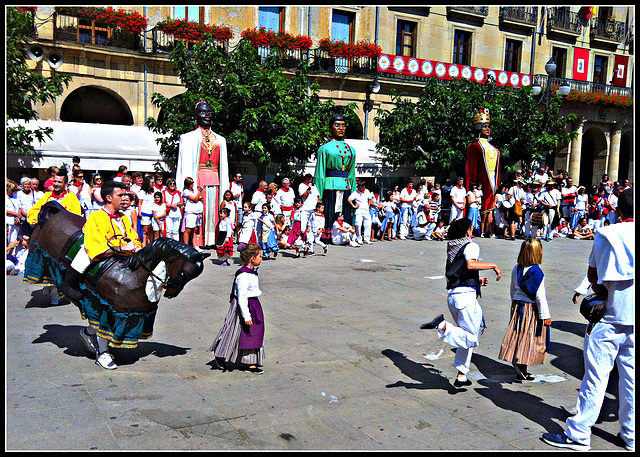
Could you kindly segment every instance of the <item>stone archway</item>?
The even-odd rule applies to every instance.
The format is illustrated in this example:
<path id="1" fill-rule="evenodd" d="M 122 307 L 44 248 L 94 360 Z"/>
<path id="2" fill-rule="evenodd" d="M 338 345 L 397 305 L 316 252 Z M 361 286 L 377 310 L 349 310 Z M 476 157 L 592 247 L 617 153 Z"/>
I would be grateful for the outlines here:
<path id="1" fill-rule="evenodd" d="M 607 161 L 608 141 L 600 127 L 592 127 L 584 131 L 582 138 L 582 146 L 580 158 L 580 169 L 579 184 L 589 189 L 592 185 L 600 182 L 601 177 L 605 172 Z"/>
<path id="2" fill-rule="evenodd" d="M 84 86 L 75 90 L 68 95 L 62 105 L 59 118 L 63 121 L 86 123 L 112 124 L 119 125 L 134 125 L 133 116 L 131 110 L 125 100 L 117 94 L 105 88 L 97 86 Z"/>

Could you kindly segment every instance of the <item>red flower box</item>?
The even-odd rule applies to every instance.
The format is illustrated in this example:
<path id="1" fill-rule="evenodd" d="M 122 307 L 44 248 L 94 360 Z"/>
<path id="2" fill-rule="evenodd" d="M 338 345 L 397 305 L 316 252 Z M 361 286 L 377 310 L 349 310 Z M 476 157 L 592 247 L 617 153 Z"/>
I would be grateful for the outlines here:
<path id="1" fill-rule="evenodd" d="M 319 50 L 326 52 L 332 57 L 337 57 L 348 58 L 359 57 L 378 58 L 382 53 L 382 48 L 377 44 L 362 40 L 359 41 L 355 44 L 349 44 L 342 41 L 334 41 L 327 38 L 322 38 L 319 43 Z"/>
<path id="2" fill-rule="evenodd" d="M 167 18 L 156 25 L 157 28 L 167 34 L 171 34 L 177 39 L 191 41 L 201 41 L 205 33 L 210 33 L 215 41 L 227 41 L 233 38 L 233 33 L 230 27 L 204 25 L 199 23 L 189 21 L 185 19 L 171 19 Z"/>
<path id="3" fill-rule="evenodd" d="M 303 50 L 307 50 L 312 46 L 313 42 L 308 36 L 302 35 L 295 36 L 285 31 L 274 32 L 263 27 L 259 28 L 248 29 L 242 32 L 241 37 L 246 39 L 255 47 L 277 48 L 281 50 L 293 50 L 298 49 Z"/>
<path id="4" fill-rule="evenodd" d="M 136 11 L 124 10 L 115 10 L 111 7 L 106 8 L 94 7 L 55 7 L 55 11 L 60 14 L 86 19 L 93 20 L 97 23 L 108 27 L 117 28 L 128 33 L 139 33 L 146 28 L 148 23 L 146 17 Z"/>

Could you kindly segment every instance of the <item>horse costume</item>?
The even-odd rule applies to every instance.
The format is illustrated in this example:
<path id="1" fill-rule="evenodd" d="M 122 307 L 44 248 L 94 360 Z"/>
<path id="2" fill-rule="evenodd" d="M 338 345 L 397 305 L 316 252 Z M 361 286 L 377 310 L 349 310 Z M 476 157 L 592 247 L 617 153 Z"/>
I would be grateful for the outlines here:
<path id="1" fill-rule="evenodd" d="M 115 255 L 92 263 L 79 287 L 83 297 L 76 304 L 79 308 L 83 319 L 88 319 L 89 326 L 96 329 L 98 336 L 108 339 L 111 347 L 135 348 L 139 339 L 151 338 L 161 290 L 165 289 L 164 296 L 168 298 L 176 297 L 188 282 L 201 274 L 204 268 L 204 260 L 212 254 L 201 252 L 181 242 L 167 238 L 159 238 L 131 256 Z M 59 292 L 66 272 L 78 250 L 82 247 L 84 235 L 82 231 L 85 219 L 64 209 L 59 203 L 53 201 L 45 204 L 38 215 L 38 223 L 30 239 L 29 252 L 25 267 L 24 282 L 32 284 L 55 285 Z"/>

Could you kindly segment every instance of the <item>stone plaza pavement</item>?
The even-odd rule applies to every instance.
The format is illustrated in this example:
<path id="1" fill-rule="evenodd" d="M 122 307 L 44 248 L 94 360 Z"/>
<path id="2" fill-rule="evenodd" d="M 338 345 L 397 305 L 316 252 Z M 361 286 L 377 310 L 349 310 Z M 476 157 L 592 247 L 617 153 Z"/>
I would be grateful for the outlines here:
<path id="1" fill-rule="evenodd" d="M 407 240 L 376 243 L 359 248 L 330 246 L 328 255 L 297 259 L 287 252 L 263 263 L 259 270 L 266 324 L 266 370 L 262 376 L 235 369 L 224 372 L 214 368 L 208 347 L 221 326 L 228 309 L 228 297 L 236 267 L 219 267 L 214 250 L 201 276 L 188 284 L 178 298 L 161 300 L 152 339 L 140 342 L 136 349 L 112 349 L 118 368 L 111 372 L 96 365 L 77 334 L 83 323 L 77 308 L 65 299 L 54 307 L 39 287 L 23 284 L 21 276 L 6 276 L 6 450 L 443 450 L 556 450 L 539 440 L 543 431 L 559 432 L 575 403 L 583 372 L 582 347 L 586 323 L 571 300 L 573 290 L 585 276 L 592 241 L 558 239 L 544 245 L 543 270 L 553 323 L 547 363 L 530 368 L 536 382 L 516 384 L 512 367 L 496 357 L 509 320 L 509 283 L 521 241 L 475 239 L 481 247 L 481 260 L 497 262 L 503 271 L 503 279 L 496 283 L 493 271 L 486 272 L 490 280 L 481 299 L 487 327 L 473 356 L 470 388 L 454 389 L 453 348 L 440 341 L 435 330 L 419 330 L 419 326 L 442 312 L 449 320 L 444 277 L 445 242 Z M 617 382 L 611 382 L 591 443 L 594 450 L 624 450 L 617 441 Z"/>

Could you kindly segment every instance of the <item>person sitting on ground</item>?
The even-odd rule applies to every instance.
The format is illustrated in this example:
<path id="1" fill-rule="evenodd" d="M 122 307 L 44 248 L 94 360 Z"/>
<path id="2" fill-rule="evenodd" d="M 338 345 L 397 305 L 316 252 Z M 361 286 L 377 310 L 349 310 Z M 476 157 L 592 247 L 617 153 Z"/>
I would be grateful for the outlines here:
<path id="1" fill-rule="evenodd" d="M 439 241 L 443 241 L 446 239 L 447 235 L 447 229 L 444 224 L 444 220 L 440 220 L 437 226 L 434 230 L 432 234 L 432 239 L 435 240 Z"/>
<path id="2" fill-rule="evenodd" d="M 568 236 L 575 239 L 594 239 L 594 232 L 588 224 L 586 218 L 583 217 L 579 219 L 578 224 L 571 235 Z"/>
<path id="3" fill-rule="evenodd" d="M 355 227 L 352 226 L 344 221 L 344 216 L 342 212 L 336 212 L 334 216 L 334 222 L 332 228 L 332 241 L 334 245 L 344 245 L 348 244 L 353 247 L 361 247 L 356 241 Z"/>

